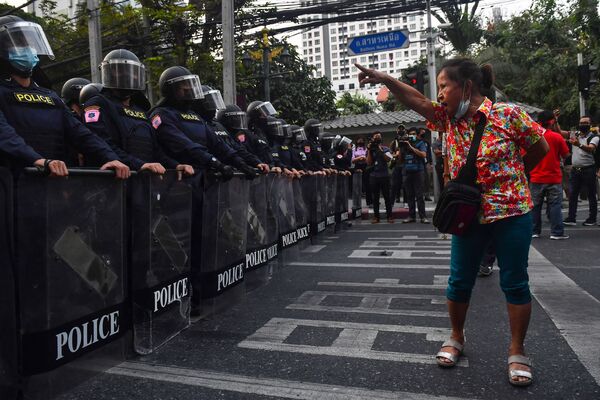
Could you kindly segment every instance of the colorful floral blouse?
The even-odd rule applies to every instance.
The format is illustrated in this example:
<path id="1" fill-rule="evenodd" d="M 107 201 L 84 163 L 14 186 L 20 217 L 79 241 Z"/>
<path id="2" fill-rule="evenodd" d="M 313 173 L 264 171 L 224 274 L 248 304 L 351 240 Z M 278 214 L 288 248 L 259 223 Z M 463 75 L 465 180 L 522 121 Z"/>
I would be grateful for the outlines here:
<path id="1" fill-rule="evenodd" d="M 525 214 L 533 207 L 520 149 L 527 149 L 542 137 L 545 130 L 531 119 L 528 114 L 515 105 L 503 103 L 493 103 L 486 97 L 478 110 L 487 117 L 487 122 L 483 135 L 476 162 L 477 172 L 477 182 L 482 190 L 482 205 L 479 219 L 481 223 L 490 223 L 505 218 Z M 452 121 L 448 115 L 445 107 L 434 101 L 433 105 L 435 110 L 434 121 L 428 121 L 428 128 L 442 132 L 446 132 L 444 145 L 447 150 L 450 178 L 456 178 L 461 167 L 465 164 L 476 124 L 480 114 L 476 113 L 474 117 Z"/>

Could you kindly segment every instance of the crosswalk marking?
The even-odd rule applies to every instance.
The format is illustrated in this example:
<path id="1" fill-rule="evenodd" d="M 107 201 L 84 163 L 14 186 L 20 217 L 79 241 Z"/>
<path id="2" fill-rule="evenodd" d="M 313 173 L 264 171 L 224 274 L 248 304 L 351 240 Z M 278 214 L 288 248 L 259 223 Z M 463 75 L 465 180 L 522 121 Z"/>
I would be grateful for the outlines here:
<path id="1" fill-rule="evenodd" d="M 412 250 L 389 250 L 386 255 L 382 255 L 380 250 L 353 250 L 351 254 L 347 257 L 352 258 L 367 258 L 400 259 L 421 259 L 450 260 L 450 250 L 419 250 L 416 249 Z"/>
<path id="2" fill-rule="evenodd" d="M 394 249 L 415 249 L 420 250 L 429 251 L 429 249 L 450 249 L 450 243 L 447 241 L 427 240 L 419 241 L 398 241 L 368 240 L 363 242 L 360 246 L 360 248 L 371 248 Z"/>
<path id="3" fill-rule="evenodd" d="M 382 269 L 406 269 L 441 270 L 448 271 L 448 265 L 446 264 L 433 265 L 421 264 L 385 264 L 363 263 L 335 263 L 313 262 L 292 262 L 288 265 L 299 267 L 317 267 L 322 268 L 322 267 L 345 268 L 359 268 Z"/>
<path id="4" fill-rule="evenodd" d="M 308 246 L 301 251 L 311 253 L 316 253 L 320 251 L 327 246 L 325 245 L 312 245 Z"/>
<path id="5" fill-rule="evenodd" d="M 200 387 L 228 392 L 233 392 L 251 395 L 289 399 L 310 400 L 362 400 L 366 399 L 375 400 L 469 400 L 469 399 L 408 392 L 375 390 L 357 387 L 350 387 L 310 382 L 301 382 L 281 379 L 260 377 L 201 370 L 172 367 L 134 362 L 126 362 L 107 371 L 110 374 L 148 380 Z"/>
<path id="6" fill-rule="evenodd" d="M 379 332 L 391 332 L 409 334 L 423 334 L 427 341 L 438 342 L 444 341 L 450 333 L 449 329 L 445 328 L 401 325 L 369 324 L 335 321 L 273 318 L 253 334 L 238 344 L 238 347 L 252 349 L 271 351 L 278 351 L 308 354 L 358 358 L 422 364 L 436 364 L 433 354 L 422 354 L 372 350 L 375 341 Z M 330 346 L 323 346 L 305 345 L 285 343 L 286 339 L 299 327 L 336 328 L 341 330 L 337 337 Z M 461 367 L 468 367 L 468 359 L 463 356 L 457 365 Z M 351 353 L 347 350 L 352 347 Z"/>
<path id="7" fill-rule="evenodd" d="M 407 289 L 445 289 L 447 285 L 445 283 L 423 284 L 399 284 L 397 279 L 396 282 L 389 282 L 378 280 L 374 280 L 376 281 L 372 283 L 360 282 L 318 282 L 318 286 L 350 287 L 380 288 Z"/>

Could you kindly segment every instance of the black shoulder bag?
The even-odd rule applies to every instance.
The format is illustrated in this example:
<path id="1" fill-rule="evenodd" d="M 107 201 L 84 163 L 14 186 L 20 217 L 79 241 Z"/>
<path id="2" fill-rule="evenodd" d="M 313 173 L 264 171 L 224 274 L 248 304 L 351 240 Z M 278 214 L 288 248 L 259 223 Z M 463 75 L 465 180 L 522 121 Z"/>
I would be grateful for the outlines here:
<path id="1" fill-rule="evenodd" d="M 480 116 L 469 151 L 466 164 L 460 170 L 457 178 L 448 182 L 445 186 L 441 194 L 433 216 L 433 224 L 441 233 L 449 233 L 455 235 L 463 235 L 476 220 L 480 208 L 481 200 L 481 192 L 479 188 L 476 184 L 476 169 L 475 162 L 485 126 L 487 121 L 485 116 L 480 113 Z"/>

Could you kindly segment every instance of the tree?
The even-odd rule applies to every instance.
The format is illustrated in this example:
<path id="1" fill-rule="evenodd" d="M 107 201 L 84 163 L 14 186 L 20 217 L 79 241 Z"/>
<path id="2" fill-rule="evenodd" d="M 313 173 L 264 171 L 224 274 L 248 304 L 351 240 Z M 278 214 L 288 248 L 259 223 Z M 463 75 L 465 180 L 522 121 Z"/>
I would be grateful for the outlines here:
<path id="1" fill-rule="evenodd" d="M 451 23 L 451 28 L 444 30 L 444 35 L 450 42 L 457 53 L 461 55 L 467 55 L 473 45 L 479 42 L 483 34 L 480 17 L 476 14 L 479 4 L 479 0 L 463 2 L 455 0 L 449 4 L 440 7 L 442 15 L 434 9 L 431 14 L 441 23 Z M 469 10 L 470 2 L 472 5 Z"/>
<path id="2" fill-rule="evenodd" d="M 349 92 L 345 92 L 342 96 L 336 103 L 337 109 L 342 110 L 339 112 L 343 115 L 349 115 L 366 114 L 373 113 L 379 109 L 378 104 L 373 100 L 369 99 L 363 95 L 359 93 L 352 94 Z"/>

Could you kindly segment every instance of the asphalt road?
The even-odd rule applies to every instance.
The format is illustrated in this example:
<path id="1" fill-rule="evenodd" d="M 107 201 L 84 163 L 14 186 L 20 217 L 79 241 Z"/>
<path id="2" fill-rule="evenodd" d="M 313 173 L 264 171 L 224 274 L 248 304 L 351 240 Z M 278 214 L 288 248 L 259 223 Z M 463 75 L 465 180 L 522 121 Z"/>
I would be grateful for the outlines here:
<path id="1" fill-rule="evenodd" d="M 466 356 L 460 366 L 443 370 L 435 364 L 434 355 L 449 332 L 449 321 L 446 315 L 444 289 L 448 273 L 449 245 L 430 225 L 396 223 L 372 225 L 366 221 L 338 233 L 325 235 L 318 243 L 302 251 L 296 262 L 276 270 L 269 284 L 247 294 L 245 300 L 223 313 L 198 322 L 151 355 L 136 357 L 99 375 L 59 398 L 63 400 L 154 399 L 414 399 L 600 399 L 600 227 L 573 227 L 568 229 L 569 241 L 550 241 L 547 233 L 533 242 L 530 272 L 532 290 L 534 294 L 533 315 L 526 343 L 527 352 L 534 362 L 534 384 L 527 388 L 514 388 L 508 383 L 506 362 L 509 334 L 504 299 L 498 285 L 498 271 L 489 277 L 478 278 L 466 327 Z"/>

